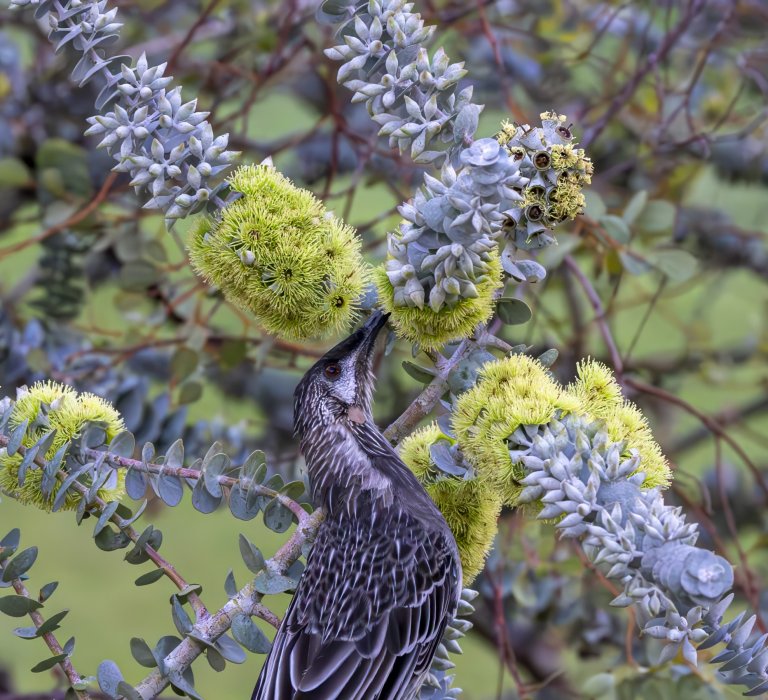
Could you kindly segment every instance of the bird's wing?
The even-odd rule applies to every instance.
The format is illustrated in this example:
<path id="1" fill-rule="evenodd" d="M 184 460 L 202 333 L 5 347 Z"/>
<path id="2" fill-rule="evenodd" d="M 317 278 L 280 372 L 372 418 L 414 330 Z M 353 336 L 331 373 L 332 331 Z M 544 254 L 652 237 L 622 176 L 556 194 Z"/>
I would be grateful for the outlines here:
<path id="1" fill-rule="evenodd" d="M 253 694 L 253 700 L 408 700 L 413 697 L 428 669 L 448 619 L 456 612 L 459 573 L 452 542 L 441 533 L 428 533 L 409 515 L 399 512 L 379 516 L 379 522 L 346 517 L 328 519 L 322 525 L 301 580 Z"/>

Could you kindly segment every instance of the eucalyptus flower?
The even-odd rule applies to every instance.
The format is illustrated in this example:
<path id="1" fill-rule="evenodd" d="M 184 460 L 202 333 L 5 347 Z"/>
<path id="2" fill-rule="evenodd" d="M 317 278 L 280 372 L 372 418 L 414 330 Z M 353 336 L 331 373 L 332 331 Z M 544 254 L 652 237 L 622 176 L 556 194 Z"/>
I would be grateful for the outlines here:
<path id="1" fill-rule="evenodd" d="M 579 402 L 554 381 L 542 364 L 525 355 L 515 355 L 504 359 L 486 363 L 480 370 L 477 384 L 459 396 L 455 402 L 451 418 L 451 424 L 463 453 L 480 477 L 495 485 L 507 505 L 514 505 L 523 487 L 520 482 L 525 473 L 524 468 L 510 451 L 510 442 L 520 426 L 546 424 L 555 416 L 557 411 L 568 413 L 580 409 Z"/>
<path id="2" fill-rule="evenodd" d="M 492 485 L 472 474 L 467 465 L 462 463 L 461 453 L 448 447 L 453 441 L 434 423 L 410 434 L 402 443 L 399 449 L 401 458 L 412 470 L 442 513 L 453 533 L 461 556 L 464 584 L 469 585 L 481 571 L 497 531 L 497 521 L 501 508 L 501 499 Z M 446 454 L 446 460 L 440 459 L 437 449 Z"/>
<path id="3" fill-rule="evenodd" d="M 19 389 L 16 401 L 12 409 L 9 425 L 14 428 L 26 424 L 26 430 L 21 444 L 26 448 L 32 448 L 47 434 L 52 435 L 47 442 L 47 448 L 39 455 L 50 461 L 67 444 L 81 437 L 90 424 L 102 428 L 107 443 L 124 428 L 123 420 L 116 410 L 104 399 L 89 393 L 79 393 L 68 386 L 49 381 L 36 383 L 32 387 Z M 43 484 L 44 474 L 41 468 L 33 464 L 25 466 L 24 473 L 19 472 L 24 458 L 18 453 L 9 456 L 7 448 L 0 448 L 0 488 L 20 502 L 50 511 L 61 484 L 58 480 L 52 480 L 52 487 L 48 493 L 44 493 Z M 120 500 L 124 493 L 124 472 L 112 469 L 109 476 L 96 493 L 105 502 Z M 68 490 L 63 509 L 75 509 L 82 497 L 76 491 Z M 67 472 L 66 454 L 61 460 L 62 470 Z M 88 485 L 89 474 L 85 474 L 82 479 Z"/>
<path id="4" fill-rule="evenodd" d="M 308 191 L 297 187 L 269 164 L 243 166 L 232 175 L 228 184 L 241 196 L 222 209 L 215 219 L 202 219 L 194 228 L 190 237 L 189 250 L 192 265 L 207 280 L 221 289 L 224 295 L 236 305 L 253 313 L 266 330 L 281 337 L 300 339 L 329 335 L 347 329 L 356 318 L 359 301 L 368 279 L 368 271 L 360 252 L 360 240 L 353 229 L 325 210 L 324 206 Z"/>

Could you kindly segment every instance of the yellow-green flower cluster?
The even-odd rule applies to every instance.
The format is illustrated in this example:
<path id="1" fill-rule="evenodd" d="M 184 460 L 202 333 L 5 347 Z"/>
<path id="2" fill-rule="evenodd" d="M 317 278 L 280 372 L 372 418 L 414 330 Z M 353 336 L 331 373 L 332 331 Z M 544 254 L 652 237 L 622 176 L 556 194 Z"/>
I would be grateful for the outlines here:
<path id="1" fill-rule="evenodd" d="M 547 424 L 555 415 L 578 414 L 602 422 L 611 441 L 625 441 L 625 450 L 635 449 L 639 452 L 641 468 L 646 475 L 645 486 L 663 486 L 669 483 L 669 467 L 642 414 L 634 405 L 623 398 L 619 387 L 608 368 L 591 360 L 579 364 L 576 382 L 563 388 L 539 362 L 525 355 L 516 355 L 485 365 L 481 370 L 478 383 L 458 398 L 453 412 L 452 425 L 465 458 L 474 466 L 480 478 L 496 484 L 505 504 L 514 505 L 522 488 L 519 482 L 525 476 L 523 466 L 510 455 L 511 437 L 520 426 Z"/>
<path id="2" fill-rule="evenodd" d="M 625 400 L 611 370 L 602 363 L 589 359 L 580 363 L 577 368 L 577 378 L 568 388 L 568 392 L 578 399 L 582 407 L 581 412 L 590 417 L 604 423 L 607 434 L 612 441 L 626 441 L 626 449 L 632 448 L 638 451 L 640 458 L 640 467 L 646 476 L 644 487 L 667 486 L 671 480 L 671 471 L 668 463 L 655 439 L 644 415 L 632 402 Z"/>
<path id="3" fill-rule="evenodd" d="M 430 453 L 430 447 L 439 440 L 450 440 L 434 423 L 413 433 L 404 440 L 400 448 L 400 455 L 422 484 L 445 518 L 456 540 L 462 563 L 464 586 L 469 585 L 482 569 L 496 533 L 498 516 L 501 508 L 501 501 L 492 484 L 477 477 L 466 479 L 446 474 L 440 471 L 433 462 Z"/>
<path id="4" fill-rule="evenodd" d="M 521 425 L 537 425 L 549 423 L 556 411 L 568 414 L 581 408 L 578 400 L 563 389 L 539 362 L 526 355 L 515 355 L 510 357 L 484 365 L 480 372 L 479 380 L 473 388 L 460 395 L 453 410 L 452 425 L 465 457 L 474 467 L 481 478 L 497 485 L 504 503 L 514 505 L 521 488 L 518 481 L 524 476 L 524 468 L 510 458 L 508 439 Z"/>
<path id="5" fill-rule="evenodd" d="M 9 425 L 14 428 L 28 420 L 28 428 L 22 443 L 23 447 L 32 447 L 45 433 L 55 430 L 55 436 L 45 456 L 50 460 L 61 446 L 79 436 L 87 423 L 97 423 L 105 430 L 107 442 L 124 429 L 123 421 L 117 411 L 104 399 L 89 393 L 78 393 L 70 387 L 49 381 L 36 383 L 19 396 L 12 410 Z M 4 448 L 0 448 L 0 489 L 23 503 L 33 505 L 47 511 L 51 510 L 60 482 L 55 485 L 49 497 L 45 498 L 41 492 L 42 470 L 37 468 L 27 470 L 23 484 L 19 485 L 18 472 L 23 457 L 18 453 L 9 456 Z M 120 499 L 124 493 L 124 473 L 116 470 L 105 486 L 98 491 L 99 497 L 108 502 Z M 75 509 L 80 499 L 79 494 L 69 491 L 63 509 Z"/>
<path id="6" fill-rule="evenodd" d="M 426 350 L 438 349 L 447 343 L 470 336 L 478 324 L 486 322 L 493 314 L 495 293 L 502 286 L 501 277 L 502 271 L 497 250 L 491 250 L 487 262 L 487 271 L 475 280 L 474 286 L 477 296 L 462 296 L 452 305 L 445 304 L 436 312 L 430 305 L 412 306 L 403 306 L 395 303 L 395 290 L 384 268 L 377 268 L 374 273 L 380 304 L 384 310 L 390 313 L 390 322 L 394 327 L 398 336 L 414 343 Z"/>
<path id="7" fill-rule="evenodd" d="M 270 165 L 251 165 L 239 168 L 229 180 L 231 187 L 243 196 L 224 208 L 215 220 L 203 219 L 193 230 L 189 246 L 190 259 L 195 269 L 208 281 L 221 289 L 226 298 L 238 306 L 253 313 L 268 332 L 291 340 L 325 336 L 347 329 L 355 319 L 358 301 L 368 280 L 368 272 L 360 251 L 360 240 L 353 229 L 326 211 L 322 203 L 308 191 L 297 187 Z"/>

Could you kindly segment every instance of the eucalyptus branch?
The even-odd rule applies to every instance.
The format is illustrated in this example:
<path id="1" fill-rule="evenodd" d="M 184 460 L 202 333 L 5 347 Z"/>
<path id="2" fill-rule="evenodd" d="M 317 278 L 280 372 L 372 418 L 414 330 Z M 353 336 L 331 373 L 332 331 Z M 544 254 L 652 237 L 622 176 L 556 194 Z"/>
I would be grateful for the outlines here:
<path id="1" fill-rule="evenodd" d="M 103 459 L 116 468 L 132 469 L 144 473 L 158 475 L 171 475 L 196 481 L 204 477 L 203 471 L 189 467 L 176 467 L 143 461 L 121 456 L 112 452 L 88 448 L 84 452 L 93 459 Z M 244 485 L 254 494 L 276 499 L 294 514 L 301 525 L 309 516 L 308 512 L 295 500 L 276 490 L 252 480 L 250 481 L 219 474 L 209 478 L 219 485 L 231 488 L 237 485 Z"/>
<path id="2" fill-rule="evenodd" d="M 147 542 L 142 544 L 143 550 L 158 569 L 162 570 L 165 576 L 170 579 L 179 590 L 186 591 L 190 588 L 189 584 L 178 572 L 162 555 Z M 123 518 L 116 513 L 114 507 L 108 521 L 114 523 L 135 545 L 140 539 L 141 535 Z M 198 618 L 208 616 L 208 611 L 197 593 L 193 591 L 188 593 L 188 598 Z M 88 503 L 88 507 L 93 514 L 99 515 L 107 511 L 109 505 L 96 494 Z M 89 497 L 89 489 L 75 479 L 69 486 L 85 499 Z M 47 462 L 42 456 L 36 455 L 32 461 L 41 469 L 45 469 Z M 7 447 L 10 441 L 8 436 L 0 434 L 0 446 Z M 21 444 L 17 449 L 20 455 L 25 456 L 28 450 Z M 60 481 L 64 480 L 64 472 L 58 472 L 57 477 Z"/>
<path id="3" fill-rule="evenodd" d="M 767 636 L 752 635 L 757 616 L 743 613 L 724 625 L 723 617 L 734 597 L 729 591 L 734 582 L 733 568 L 725 558 L 697 546 L 698 526 L 686 522 L 679 508 L 667 505 L 658 489 L 642 487 L 646 477 L 638 450 L 630 449 L 626 459 L 627 443 L 612 441 L 603 427 L 576 416 L 555 419 L 545 426 L 521 426 L 510 439 L 514 456 L 525 469 L 520 503 L 540 505 L 539 519 L 556 519 L 560 536 L 580 539 L 587 557 L 601 568 L 606 578 L 623 587 L 611 604 L 620 607 L 634 606 L 642 632 L 664 643 L 659 662 L 671 661 L 679 655 L 695 667 L 698 652 L 722 643 L 727 647 L 710 662 L 722 665 L 726 683 L 748 686 L 750 696 L 768 691 L 768 649 L 765 645 Z"/>
<path id="4" fill-rule="evenodd" d="M 434 408 L 448 389 L 448 377 L 457 364 L 468 355 L 474 347 L 472 341 L 464 339 L 459 345 L 453 354 L 447 359 L 443 361 L 439 360 L 436 366 L 438 373 L 430 383 L 411 403 L 408 407 L 391 425 L 387 427 L 383 434 L 392 444 L 397 444 L 413 430 L 423 418 L 427 416 Z"/>
<path id="5" fill-rule="evenodd" d="M 104 84 L 96 100 L 97 114 L 89 119 L 91 126 L 86 133 L 103 137 L 98 147 L 105 148 L 117 162 L 114 171 L 129 173 L 131 185 L 147 200 L 144 207 L 163 210 L 167 223 L 211 207 L 215 209 L 223 205 L 221 176 L 235 160 L 237 153 L 227 150 L 228 134 L 216 137 L 207 118 L 208 112 L 196 112 L 197 99 L 182 104 L 180 87 L 166 90 L 173 78 L 164 75 L 167 63 L 151 67 L 143 54 L 132 68 L 128 56 L 104 56 L 103 48 L 117 40 L 122 23 L 116 21 L 117 7 L 107 11 L 107 0 L 10 0 L 11 8 L 35 7 L 37 18 L 46 18 L 51 29 L 48 37 L 58 51 L 69 45 L 82 55 L 71 75 L 82 86 L 99 74 Z M 110 105 L 114 106 L 111 112 L 101 113 Z"/>
<path id="6" fill-rule="evenodd" d="M 491 484 L 507 505 L 535 507 L 539 519 L 555 521 L 559 535 L 580 540 L 587 556 L 619 590 L 611 605 L 634 608 L 642 632 L 665 643 L 660 660 L 667 663 L 679 655 L 695 666 L 698 651 L 723 642 L 727 648 L 711 661 L 723 664 L 722 672 L 736 671 L 725 682 L 748 686 L 751 695 L 768 690 L 768 651 L 765 647 L 766 636 L 754 639 L 752 631 L 756 618 L 742 615 L 724 625 L 722 619 L 732 600 L 733 568 L 725 558 L 697 546 L 698 525 L 687 523 L 681 509 L 665 504 L 659 487 L 669 483 L 670 470 L 640 411 L 624 399 L 617 381 L 606 367 L 592 361 L 579 364 L 577 381 L 565 388 L 555 384 L 543 365 L 522 354 L 486 364 L 477 383 L 456 398 L 447 422 L 415 432 L 401 448 L 410 461 L 426 463 L 437 481 L 459 477 L 459 484 L 473 478 Z"/>
<path id="7" fill-rule="evenodd" d="M 208 617 L 208 610 L 193 588 L 171 563 L 167 560 L 130 525 L 137 517 L 127 520 L 121 517 L 116 510 L 97 495 L 90 497 L 88 508 L 95 514 L 102 514 L 111 509 L 109 520 L 135 544 L 141 543 L 141 547 L 148 557 L 179 590 L 184 592 L 195 612 L 198 620 Z M 171 475 L 183 479 L 198 480 L 206 478 L 201 470 L 151 463 L 120 456 L 116 453 L 84 447 L 83 451 L 87 457 L 111 465 L 115 468 L 125 468 L 148 474 L 161 475 Z M 214 479 L 219 485 L 231 488 L 236 486 L 246 488 L 249 494 L 264 496 L 276 500 L 295 516 L 300 526 L 305 525 L 310 516 L 302 506 L 284 494 L 258 483 L 252 479 L 249 481 L 218 474 Z M 89 498 L 89 489 L 75 479 L 69 486 L 85 499 Z M 259 616 L 273 624 L 275 617 L 268 611 L 260 609 Z M 33 461 L 41 469 L 45 468 L 47 461 L 40 456 L 36 456 Z M 7 446 L 11 440 L 8 436 L 0 434 L 0 446 Z M 23 445 L 18 447 L 18 452 L 23 456 L 27 454 L 27 449 Z M 63 474 L 59 473 L 59 478 L 63 481 Z"/>
<path id="8" fill-rule="evenodd" d="M 155 697 L 172 682 L 179 679 L 182 673 L 204 652 L 206 648 L 230 629 L 234 616 L 239 613 L 259 615 L 263 607 L 259 605 L 263 595 L 256 590 L 254 580 L 247 584 L 226 604 L 220 610 L 209 617 L 196 623 L 192 631 L 163 661 L 164 673 L 157 668 L 135 687 L 141 697 L 147 700 Z M 324 516 L 323 512 L 318 510 L 304 520 L 289 539 L 266 564 L 267 570 L 281 575 L 301 556 L 302 548 L 313 536 Z"/>
<path id="9" fill-rule="evenodd" d="M 79 700 L 90 700 L 90 694 L 83 689 L 84 680 L 75 669 L 68 654 L 57 639 L 52 630 L 40 635 L 54 657 L 63 657 L 57 663 L 66 676 L 74 693 Z M 11 585 L 18 595 L 34 600 L 25 586 L 21 579 L 11 579 Z M 29 616 L 38 630 L 45 625 L 45 618 L 36 610 L 30 610 Z"/>
<path id="10" fill-rule="evenodd" d="M 279 584 L 284 587 L 288 581 L 283 575 L 299 556 L 324 516 L 321 510 L 310 515 L 292 499 L 272 489 L 254 483 L 250 485 L 254 493 L 275 499 L 294 513 L 299 522 L 295 532 L 273 557 L 265 562 L 261 585 L 268 587 L 259 592 L 259 578 L 252 580 L 218 612 L 210 614 L 194 590 L 169 562 L 162 557 L 152 546 L 145 542 L 140 545 L 149 558 L 184 594 L 196 613 L 196 621 L 182 643 L 168 654 L 162 666 L 147 678 L 138 689 L 144 698 L 154 697 L 171 682 L 177 687 L 186 687 L 181 675 L 198 656 L 218 639 L 231 627 L 234 616 L 239 613 L 259 617 L 275 627 L 279 626 L 279 618 L 261 603 L 263 591 L 268 589 L 270 578 L 279 577 Z M 202 472 L 192 469 L 176 468 L 129 459 L 116 454 L 84 447 L 85 456 L 115 465 L 119 468 L 129 468 L 158 475 L 164 472 L 180 478 L 204 479 Z M 87 504 L 88 511 L 102 516 L 111 512 L 109 519 L 132 541 L 138 545 L 141 536 L 130 524 L 135 518 L 127 521 L 116 513 L 116 502 L 110 505 L 96 495 Z M 89 498 L 89 488 L 75 480 L 65 486 L 76 491 L 84 499 Z M 232 487 L 241 484 L 240 480 L 219 475 L 220 484 Z M 43 470 L 48 462 L 43 458 L 36 455 L 32 461 Z M 0 445 L 7 448 L 12 438 L 0 433 Z M 20 444 L 16 449 L 23 458 L 27 455 L 28 449 Z"/>
<path id="11" fill-rule="evenodd" d="M 342 63 L 337 80 L 355 93 L 351 101 L 365 103 L 371 119 L 381 126 L 379 135 L 388 137 L 390 147 L 408 150 L 415 162 L 443 164 L 438 176 L 425 174 L 422 187 L 398 209 L 404 220 L 398 232 L 388 233 L 386 265 L 376 273 L 379 299 L 399 335 L 428 351 L 467 337 L 491 316 L 503 279 L 516 283 L 542 281 L 547 273 L 537 261 L 518 255 L 556 242 L 551 229 L 580 212 L 585 201 L 580 189 L 591 181 L 592 163 L 575 144 L 565 117 L 550 111 L 541 114 L 542 127 L 504 123 L 496 137 L 474 139 L 483 106 L 472 102 L 472 85 L 459 90 L 459 83 L 466 73 L 462 63 L 453 64 L 441 47 L 430 57 L 426 46 L 434 32 L 406 0 L 374 0 L 357 4 L 322 2 L 319 17 L 342 25 L 341 43 L 326 51 L 327 56 Z M 440 388 L 437 380 L 424 397 L 428 406 Z M 402 427 L 422 412 L 417 404 Z M 519 300 L 501 300 L 510 306 Z"/>

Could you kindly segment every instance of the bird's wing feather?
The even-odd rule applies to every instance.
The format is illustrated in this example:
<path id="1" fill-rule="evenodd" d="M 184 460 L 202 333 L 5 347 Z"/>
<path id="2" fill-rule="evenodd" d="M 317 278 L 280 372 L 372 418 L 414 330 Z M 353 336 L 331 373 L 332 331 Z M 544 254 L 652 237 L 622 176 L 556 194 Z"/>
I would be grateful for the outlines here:
<path id="1" fill-rule="evenodd" d="M 407 700 L 415 694 L 438 646 L 447 620 L 456 610 L 459 574 L 452 542 L 440 531 L 425 531 L 423 525 L 398 508 L 377 515 L 367 511 L 364 521 L 347 513 L 341 518 L 331 516 L 321 527 L 298 588 L 254 691 L 253 700 Z"/>

